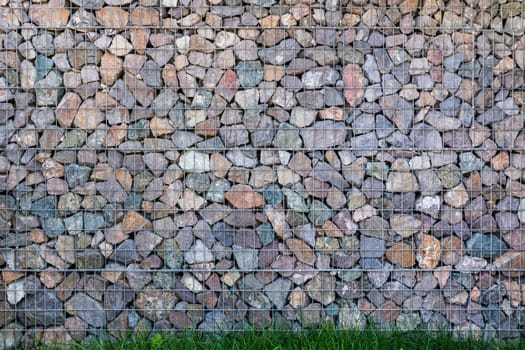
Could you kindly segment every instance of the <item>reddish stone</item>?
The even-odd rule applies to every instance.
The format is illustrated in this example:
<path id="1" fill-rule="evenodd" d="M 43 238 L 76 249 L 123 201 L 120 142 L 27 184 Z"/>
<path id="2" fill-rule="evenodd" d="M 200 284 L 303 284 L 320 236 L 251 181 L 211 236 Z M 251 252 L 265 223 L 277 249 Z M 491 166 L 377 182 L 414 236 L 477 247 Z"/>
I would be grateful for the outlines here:
<path id="1" fill-rule="evenodd" d="M 231 70 L 227 70 L 219 81 L 217 93 L 222 97 L 228 101 L 232 100 L 240 85 L 240 81 L 237 76 L 235 72 Z"/>
<path id="2" fill-rule="evenodd" d="M 101 24 L 101 25 L 105 27 L 109 27 L 117 29 L 123 29 L 126 25 L 128 21 L 128 12 L 118 7 L 105 7 L 95 12 L 97 22 Z"/>
<path id="3" fill-rule="evenodd" d="M 141 7 L 139 6 L 134 9 L 131 13 L 131 24 L 134 26 L 149 26 L 158 27 L 160 24 L 160 20 L 159 13 L 156 9 L 152 8 Z"/>
<path id="4" fill-rule="evenodd" d="M 427 52 L 427 60 L 433 64 L 435 65 L 439 65 L 442 63 L 443 55 L 440 49 L 436 47 L 431 47 Z"/>
<path id="5" fill-rule="evenodd" d="M 291 238 L 286 240 L 286 244 L 288 248 L 292 251 L 295 256 L 299 261 L 309 265 L 314 265 L 316 257 L 311 247 L 307 245 L 304 241 L 295 238 Z"/>
<path id="6" fill-rule="evenodd" d="M 399 317 L 401 311 L 399 307 L 392 301 L 387 301 L 379 306 L 376 311 L 372 312 L 372 318 L 375 323 L 383 324 L 394 321 Z"/>
<path id="7" fill-rule="evenodd" d="M 435 268 L 438 264 L 440 260 L 441 254 L 441 245 L 439 240 L 434 237 L 429 235 L 423 234 L 416 258 L 418 262 L 420 267 L 424 269 L 431 269 Z"/>
<path id="8" fill-rule="evenodd" d="M 127 125 L 123 124 L 119 125 L 115 125 L 110 128 L 106 137 L 104 141 L 103 145 L 107 147 L 114 147 L 120 145 L 125 139 L 127 135 Z"/>
<path id="9" fill-rule="evenodd" d="M 129 210 L 124 218 L 123 222 L 121 224 L 121 228 L 124 233 L 129 233 L 146 229 L 152 229 L 152 224 L 146 219 L 135 211 Z"/>
<path id="10" fill-rule="evenodd" d="M 64 96 L 58 105 L 56 109 L 56 118 L 58 122 L 61 127 L 70 127 L 72 124 L 74 118 L 81 103 L 81 98 L 76 94 L 72 92 L 67 92 Z"/>
<path id="11" fill-rule="evenodd" d="M 230 202 L 235 208 L 242 209 L 249 209 L 264 206 L 264 199 L 262 194 L 255 192 L 250 186 L 246 185 L 234 185 L 225 195 L 226 200 Z"/>
<path id="12" fill-rule="evenodd" d="M 61 195 L 65 194 L 68 190 L 68 186 L 66 182 L 64 180 L 57 178 L 52 178 L 47 181 L 47 190 L 48 194 L 53 195 Z"/>
<path id="13" fill-rule="evenodd" d="M 345 90 L 345 93 L 344 93 L 346 100 L 351 107 L 355 107 L 361 103 L 364 95 L 364 88 L 367 83 L 367 81 L 363 74 L 362 69 L 356 64 L 348 64 L 344 69 L 343 74 L 343 78 Z"/>
<path id="14" fill-rule="evenodd" d="M 386 257 L 391 263 L 400 265 L 401 266 L 407 268 L 414 266 L 416 262 L 415 255 L 410 245 L 402 242 L 398 242 L 391 247 L 386 253 Z"/>

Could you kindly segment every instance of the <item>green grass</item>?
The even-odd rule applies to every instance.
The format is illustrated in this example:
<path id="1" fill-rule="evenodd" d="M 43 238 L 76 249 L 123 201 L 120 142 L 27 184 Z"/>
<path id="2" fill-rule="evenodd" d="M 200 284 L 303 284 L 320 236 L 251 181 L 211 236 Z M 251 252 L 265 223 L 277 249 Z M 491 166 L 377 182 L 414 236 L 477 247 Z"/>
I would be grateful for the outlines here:
<path id="1" fill-rule="evenodd" d="M 279 331 L 255 331 L 233 332 L 221 334 L 199 333 L 181 333 L 177 334 L 159 333 L 152 336 L 130 336 L 117 342 L 99 340 L 91 341 L 88 345 L 72 344 L 68 346 L 41 346 L 41 350 L 61 349 L 76 350 L 168 350 L 172 349 L 193 350 L 309 350 L 317 349 L 372 350 L 426 350 L 430 349 L 447 350 L 490 350 L 525 349 L 525 342 L 513 341 L 504 343 L 495 341 L 486 342 L 472 338 L 455 338 L 450 333 L 442 332 L 437 333 L 415 332 L 383 332 L 368 328 L 364 331 L 341 331 L 328 326 L 318 330 L 309 330 L 301 332 Z"/>

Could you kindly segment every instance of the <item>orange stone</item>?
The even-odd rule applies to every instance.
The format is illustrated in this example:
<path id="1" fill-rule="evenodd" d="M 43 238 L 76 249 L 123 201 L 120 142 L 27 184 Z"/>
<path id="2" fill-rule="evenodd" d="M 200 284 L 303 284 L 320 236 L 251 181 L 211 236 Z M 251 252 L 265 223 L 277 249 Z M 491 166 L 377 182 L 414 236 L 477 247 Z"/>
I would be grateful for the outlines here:
<path id="1" fill-rule="evenodd" d="M 78 109 L 80 106 L 82 101 L 80 97 L 75 93 L 71 92 L 67 92 L 63 97 L 56 109 L 56 118 L 58 122 L 61 127 L 70 127 L 76 114 Z"/>
<path id="2" fill-rule="evenodd" d="M 389 300 L 379 306 L 377 310 L 373 312 L 372 317 L 374 322 L 382 324 L 394 321 L 398 318 L 401 312 L 400 308 L 394 302 Z"/>
<path id="3" fill-rule="evenodd" d="M 160 136 L 172 134 L 175 130 L 170 124 L 168 119 L 164 118 L 159 118 L 155 116 L 151 119 L 150 124 L 150 128 L 153 135 L 154 136 Z"/>
<path id="4" fill-rule="evenodd" d="M 363 98 L 365 89 L 364 88 L 367 83 L 367 80 L 364 76 L 362 70 L 360 66 L 356 64 L 349 64 L 344 68 L 343 73 L 343 78 L 345 91 L 344 94 L 346 100 L 351 107 L 355 107 L 361 103 Z"/>
<path id="5" fill-rule="evenodd" d="M 118 182 L 123 186 L 126 191 L 131 191 L 132 183 L 133 180 L 131 175 L 127 169 L 119 169 L 115 171 L 115 177 Z"/>
<path id="6" fill-rule="evenodd" d="M 152 8 L 140 7 L 136 7 L 131 14 L 131 24 L 134 26 L 160 26 L 160 20 L 159 13 L 156 9 Z"/>
<path id="7" fill-rule="evenodd" d="M 441 246 L 440 241 L 436 238 L 432 236 L 424 234 L 421 241 L 416 258 L 418 262 L 420 267 L 424 269 L 431 269 L 435 268 L 438 264 L 440 260 L 441 254 Z"/>
<path id="8" fill-rule="evenodd" d="M 113 244 L 118 244 L 122 242 L 128 238 L 128 234 L 124 233 L 122 229 L 120 224 L 118 224 L 113 227 L 106 229 L 104 235 L 106 243 Z"/>
<path id="9" fill-rule="evenodd" d="M 441 242 L 441 251 L 442 249 L 441 261 L 446 265 L 456 265 L 460 261 L 464 251 L 463 241 L 457 237 L 453 235 L 444 238 Z"/>
<path id="10" fill-rule="evenodd" d="M 129 210 L 123 220 L 121 224 L 121 228 L 125 233 L 129 233 L 145 229 L 151 229 L 152 227 L 151 223 L 137 212 Z"/>
<path id="11" fill-rule="evenodd" d="M 488 269 L 502 272 L 502 274 L 508 277 L 518 277 L 522 275 L 525 271 L 525 251 L 510 251 L 512 252 L 507 252 L 500 256 L 496 258 L 492 264 L 488 268 Z"/>
<path id="12" fill-rule="evenodd" d="M 107 52 L 101 57 L 100 68 L 100 73 L 101 79 L 103 83 L 109 85 L 113 85 L 123 68 L 123 60 L 120 58 L 108 52 Z"/>
<path id="13" fill-rule="evenodd" d="M 114 125 L 110 128 L 106 137 L 103 143 L 104 146 L 109 147 L 114 147 L 119 145 L 123 142 L 127 135 L 127 126 L 126 124 L 122 124 L 120 125 Z"/>
<path id="14" fill-rule="evenodd" d="M 342 232 L 332 221 L 328 220 L 323 225 L 322 230 L 322 234 L 327 237 L 334 237 L 336 238 L 343 237 L 343 233 Z"/>
<path id="15" fill-rule="evenodd" d="M 264 200 L 263 195 L 259 193 L 254 191 L 249 185 L 234 185 L 225 195 L 226 200 L 232 204 L 235 208 L 242 209 L 249 209 L 258 207 L 262 207 L 264 204 Z"/>
<path id="16" fill-rule="evenodd" d="M 4 270 L 6 271 L 2 271 L 2 279 L 5 284 L 9 284 L 16 280 L 25 276 L 25 273 L 21 272 L 11 271 Z"/>
<path id="17" fill-rule="evenodd" d="M 491 163 L 492 168 L 497 171 L 506 169 L 509 165 L 510 161 L 509 159 L 509 155 L 507 151 L 504 151 L 497 154 L 497 155 L 492 158 Z"/>
<path id="18" fill-rule="evenodd" d="M 105 27 L 109 27 L 117 29 L 123 29 L 126 25 L 128 21 L 128 12 L 118 7 L 105 7 L 95 12 L 97 22 L 101 24 L 101 25 Z"/>
<path id="19" fill-rule="evenodd" d="M 30 240 L 35 243 L 42 243 L 46 242 L 47 238 L 43 231 L 39 229 L 35 229 L 31 231 L 30 230 L 29 236 Z"/>
<path id="20" fill-rule="evenodd" d="M 297 259 L 299 261 L 312 266 L 315 264 L 316 257 L 311 247 L 303 241 L 299 239 L 291 238 L 286 240 L 286 245 L 292 252 Z"/>
<path id="21" fill-rule="evenodd" d="M 130 39 L 132 44 L 134 48 L 138 54 L 144 54 L 146 48 L 149 41 L 149 38 L 151 33 L 150 29 L 144 28 L 131 28 L 129 29 L 130 33 Z"/>
<path id="22" fill-rule="evenodd" d="M 386 257 L 391 263 L 399 265 L 405 268 L 408 268 L 414 266 L 416 262 L 416 258 L 411 246 L 408 243 L 398 242 L 391 247 L 386 253 Z"/>
<path id="23" fill-rule="evenodd" d="M 264 80 L 267 81 L 278 81 L 284 76 L 285 72 L 284 67 L 280 66 L 268 65 L 264 67 Z"/>
<path id="24" fill-rule="evenodd" d="M 406 14 L 408 13 L 417 11 L 419 2 L 419 0 L 404 0 L 399 6 L 402 14 Z"/>
<path id="25" fill-rule="evenodd" d="M 29 16 L 32 22 L 38 26 L 45 27 L 48 29 L 54 28 L 65 27 L 69 21 L 70 11 L 66 5 L 64 0 L 50 0 L 49 2 L 42 4 L 34 3 L 33 2 L 29 8 Z"/>

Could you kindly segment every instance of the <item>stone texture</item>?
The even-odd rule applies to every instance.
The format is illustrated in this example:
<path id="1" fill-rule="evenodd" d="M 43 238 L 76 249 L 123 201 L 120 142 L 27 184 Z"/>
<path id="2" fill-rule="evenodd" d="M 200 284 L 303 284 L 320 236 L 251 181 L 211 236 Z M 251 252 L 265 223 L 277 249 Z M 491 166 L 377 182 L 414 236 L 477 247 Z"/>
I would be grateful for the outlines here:
<path id="1" fill-rule="evenodd" d="M 362 328 L 368 321 L 403 330 L 444 327 L 460 335 L 469 330 L 506 337 L 519 335 L 524 294 L 519 289 L 523 273 L 524 169 L 523 95 L 525 58 L 523 7 L 519 1 L 466 0 L 327 1 L 269 0 L 184 1 L 172 0 L 42 0 L 27 2 L 0 0 L 1 43 L 0 76 L 0 263 L 4 291 L 0 293 L 0 342 L 32 348 L 31 339 L 81 341 L 108 330 L 110 337 L 119 337 L 127 328 L 136 332 L 167 329 L 228 330 L 244 324 L 263 327 L 285 321 L 295 328 L 332 320 L 342 328 Z"/>

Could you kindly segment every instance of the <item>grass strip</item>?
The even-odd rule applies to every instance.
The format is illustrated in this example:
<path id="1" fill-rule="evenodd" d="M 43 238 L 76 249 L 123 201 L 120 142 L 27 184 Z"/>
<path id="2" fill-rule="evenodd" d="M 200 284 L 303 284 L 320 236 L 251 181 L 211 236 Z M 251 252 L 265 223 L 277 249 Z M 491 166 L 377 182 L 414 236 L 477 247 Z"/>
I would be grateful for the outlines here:
<path id="1" fill-rule="evenodd" d="M 486 341 L 472 337 L 455 337 L 449 332 L 435 332 L 431 333 L 423 331 L 402 332 L 398 331 L 381 331 L 368 327 L 363 331 L 349 330 L 339 330 L 331 326 L 326 326 L 319 329 L 312 329 L 301 331 L 269 330 L 263 331 L 255 330 L 221 333 L 186 332 L 178 333 L 157 333 L 153 335 L 130 335 L 117 341 L 104 340 L 100 339 L 92 340 L 87 344 L 80 344 L 58 345 L 52 346 L 42 345 L 37 349 L 46 350 L 168 350 L 174 349 L 191 350 L 311 350 L 317 349 L 365 350 L 428 350 L 432 349 L 441 350 L 496 350 L 525 349 L 525 342 L 518 340 L 504 342 L 495 340 Z"/>

